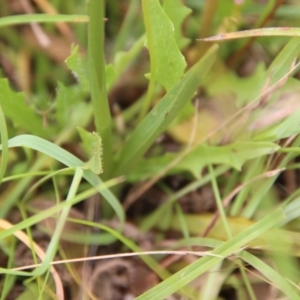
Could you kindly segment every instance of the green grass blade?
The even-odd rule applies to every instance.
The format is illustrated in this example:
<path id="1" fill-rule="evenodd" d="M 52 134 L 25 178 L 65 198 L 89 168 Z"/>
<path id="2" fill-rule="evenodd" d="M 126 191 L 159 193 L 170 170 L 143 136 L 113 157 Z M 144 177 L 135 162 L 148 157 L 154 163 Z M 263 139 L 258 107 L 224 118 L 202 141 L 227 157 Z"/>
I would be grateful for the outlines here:
<path id="1" fill-rule="evenodd" d="M 216 55 L 217 45 L 214 45 L 200 61 L 188 71 L 184 77 L 176 84 L 171 89 L 151 111 L 147 115 L 132 134 L 121 152 L 117 167 L 117 174 L 123 174 L 133 167 L 136 162 L 140 159 L 155 140 L 168 126 L 176 117 L 180 112 L 184 106 L 191 98 L 194 94 L 201 81 L 210 69 L 214 61 Z"/>
<path id="2" fill-rule="evenodd" d="M 248 30 L 226 33 L 206 38 L 200 39 L 198 40 L 200 41 L 204 41 L 213 42 L 227 40 L 243 38 L 250 37 L 273 36 L 289 36 L 291 37 L 300 36 L 300 28 L 294 27 L 295 28 L 289 27 L 274 27 L 272 28 L 264 28 Z"/>
<path id="3" fill-rule="evenodd" d="M 91 95 L 92 104 L 94 111 L 94 119 L 96 130 L 102 139 L 103 143 L 103 162 L 105 166 L 105 171 L 101 177 L 107 179 L 111 177 L 112 169 L 113 165 L 111 145 L 112 122 L 106 88 L 105 68 L 104 49 L 104 17 L 103 19 L 104 11 L 104 0 L 89 0 L 89 7 L 90 21 L 88 29 L 88 64 Z"/>
<path id="4" fill-rule="evenodd" d="M 242 232 L 212 251 L 212 254 L 217 256 L 206 256 L 199 259 L 192 264 L 179 271 L 150 290 L 135 299 L 137 300 L 164 299 L 180 289 L 199 276 L 220 262 L 228 256 L 233 254 L 259 236 L 276 225 L 285 217 L 282 210 L 276 210 L 252 226 Z"/>
<path id="5" fill-rule="evenodd" d="M 282 78 L 290 71 L 292 64 L 299 54 L 300 41 L 300 37 L 295 37 L 290 40 L 282 50 L 273 61 L 268 69 L 269 75 L 271 75 L 271 78 L 270 85 L 274 84 Z M 300 28 L 299 31 L 300 33 Z"/>
<path id="6" fill-rule="evenodd" d="M 36 224 L 49 217 L 52 217 L 58 214 L 64 207 L 68 206 L 72 206 L 90 197 L 95 194 L 95 188 L 93 187 L 81 193 L 76 195 L 73 199 L 71 199 L 67 202 L 61 202 L 47 209 L 43 210 L 36 214 L 16 224 L 12 227 L 8 229 L 0 231 L 0 240 L 10 236 L 18 230 L 22 230 Z M 100 190 L 106 189 L 115 185 L 119 183 L 119 180 L 113 179 L 98 187 L 99 191 Z"/>
<path id="7" fill-rule="evenodd" d="M 277 272 L 264 262 L 255 256 L 246 251 L 242 251 L 238 256 L 256 269 L 261 273 L 280 290 L 289 298 L 287 299 L 300 299 L 299 293 L 294 286 Z"/>
<path id="8" fill-rule="evenodd" d="M 70 153 L 58 146 L 50 142 L 38 137 L 30 135 L 21 135 L 13 138 L 8 141 L 9 148 L 14 147 L 27 147 L 36 150 L 45 154 L 70 167 L 82 167 L 85 163 Z M 99 190 L 99 186 L 103 183 L 101 179 L 95 174 L 89 170 L 84 170 L 84 174 L 83 176 L 92 186 L 96 188 L 112 207 L 115 211 L 122 224 L 124 221 L 124 211 L 117 198 L 113 195 L 109 189 L 104 189 Z M 2 149 L 2 145 L 0 145 L 0 149 Z"/>
<path id="9" fill-rule="evenodd" d="M 65 15 L 59 14 L 55 15 L 47 14 L 25 14 L 23 15 L 19 15 L 3 17 L 0 18 L 0 27 L 15 25 L 33 23 L 31 22 L 40 23 L 46 23 L 67 22 L 79 23 L 83 22 L 86 23 L 89 21 L 89 17 L 86 15 Z"/>
<path id="10" fill-rule="evenodd" d="M 64 207 L 61 212 L 59 217 L 54 231 L 51 237 L 50 243 L 47 247 L 47 251 L 42 263 L 33 273 L 34 275 L 38 276 L 43 274 L 47 269 L 51 261 L 53 261 L 55 255 L 57 251 L 59 240 L 64 228 L 66 220 L 71 209 L 71 205 L 67 205 L 69 206 Z M 67 196 L 66 201 L 67 203 L 75 197 L 81 181 L 83 173 L 83 169 L 79 168 L 76 168 L 72 183 Z"/>
<path id="11" fill-rule="evenodd" d="M 0 106 L 0 131 L 1 137 L 2 151 L 0 169 L 0 185 L 1 183 L 5 173 L 8 161 L 8 137 L 7 128 L 5 120 L 5 117 L 3 113 L 1 105 Z"/>

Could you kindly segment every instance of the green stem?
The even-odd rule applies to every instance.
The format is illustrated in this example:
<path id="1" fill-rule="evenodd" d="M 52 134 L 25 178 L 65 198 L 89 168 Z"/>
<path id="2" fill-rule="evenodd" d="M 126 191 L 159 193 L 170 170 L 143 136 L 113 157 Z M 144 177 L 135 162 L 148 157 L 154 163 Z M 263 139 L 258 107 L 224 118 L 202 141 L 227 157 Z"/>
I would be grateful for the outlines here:
<path id="1" fill-rule="evenodd" d="M 50 262 L 54 260 L 53 259 L 57 251 L 57 248 L 61 234 L 64 228 L 65 223 L 72 205 L 70 200 L 71 200 L 75 197 L 83 175 L 83 169 L 81 168 L 77 168 L 67 197 L 66 202 L 70 204 L 69 205 L 64 207 L 62 210 L 55 229 L 50 242 L 48 246 L 46 254 L 42 264 L 34 271 L 34 274 L 38 276 L 42 274 L 48 269 Z"/>
<path id="2" fill-rule="evenodd" d="M 216 176 L 215 176 L 213 167 L 211 164 L 207 167 L 209 168 L 209 172 L 211 176 L 212 187 L 213 189 L 216 202 L 218 209 L 218 211 L 220 215 L 225 229 L 229 240 L 233 237 L 224 209 L 219 190 L 217 183 Z M 239 267 L 240 271 L 250 298 L 252 300 L 256 300 L 254 293 L 248 278 L 246 274 L 242 263 L 241 260 L 238 260 L 237 263 Z"/>
<path id="3" fill-rule="evenodd" d="M 104 170 L 103 179 L 109 179 L 112 171 L 111 139 L 111 131 L 112 123 L 108 100 L 107 95 L 105 77 L 104 43 L 104 0 L 90 0 L 89 15 L 90 13 L 90 21 L 88 31 L 88 59 L 89 73 L 91 88 L 91 98 L 94 111 L 94 118 L 96 130 L 102 138 L 103 144 L 103 161 L 105 169 Z"/>
<path id="4" fill-rule="evenodd" d="M 222 222 L 228 237 L 228 239 L 232 238 L 232 234 L 230 228 L 224 209 L 219 190 L 217 183 L 215 173 L 214 175 L 214 170 L 211 164 L 209 165 L 208 165 L 210 176 L 211 174 L 211 181 L 214 194 L 216 203 L 217 205 L 218 211 L 221 217 Z"/>

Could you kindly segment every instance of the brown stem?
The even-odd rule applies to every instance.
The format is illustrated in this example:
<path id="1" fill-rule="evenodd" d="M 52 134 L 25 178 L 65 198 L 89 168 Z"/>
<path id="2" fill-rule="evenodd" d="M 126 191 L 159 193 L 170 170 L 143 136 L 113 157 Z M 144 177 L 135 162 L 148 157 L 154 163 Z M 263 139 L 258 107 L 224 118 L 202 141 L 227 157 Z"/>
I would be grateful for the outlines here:
<path id="1" fill-rule="evenodd" d="M 227 60 L 227 66 L 229 67 L 233 67 L 243 56 L 257 37 L 251 37 L 246 43 Z M 275 4 L 269 13 L 261 22 L 257 27 L 258 28 L 264 27 L 274 16 L 279 7 L 283 4 L 285 0 L 277 0 Z"/>

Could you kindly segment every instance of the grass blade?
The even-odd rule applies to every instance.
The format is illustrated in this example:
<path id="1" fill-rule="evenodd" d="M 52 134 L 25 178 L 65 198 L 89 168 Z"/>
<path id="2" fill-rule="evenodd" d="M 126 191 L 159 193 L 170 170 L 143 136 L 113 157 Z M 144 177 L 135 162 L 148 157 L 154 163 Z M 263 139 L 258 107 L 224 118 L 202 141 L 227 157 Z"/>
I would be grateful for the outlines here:
<path id="1" fill-rule="evenodd" d="M 217 256 L 206 256 L 199 259 L 192 264 L 184 268 L 142 295 L 136 298 L 137 300 L 164 299 L 180 289 L 199 276 L 220 262 L 228 256 L 231 255 L 265 232 L 278 224 L 285 217 L 282 210 L 276 210 L 255 224 L 234 237 L 212 251 L 212 254 Z"/>
<path id="2" fill-rule="evenodd" d="M 21 135 L 13 138 L 8 141 L 9 148 L 14 147 L 27 147 L 36 150 L 49 156 L 53 158 L 67 166 L 72 167 L 82 167 L 85 163 L 70 153 L 58 146 L 50 142 L 38 137 L 30 135 Z M 109 189 L 99 189 L 99 186 L 103 183 L 101 179 L 95 174 L 89 170 L 84 170 L 83 177 L 94 187 L 99 191 L 104 198 L 108 201 L 115 211 L 122 224 L 124 221 L 124 211 L 117 198 L 113 195 Z M 0 150 L 2 149 L 2 145 L 0 145 Z"/>
<path id="3" fill-rule="evenodd" d="M 0 185 L 1 183 L 3 178 L 6 170 L 8 159 L 8 137 L 7 128 L 5 120 L 5 117 L 3 113 L 1 105 L 0 106 L 0 133 L 1 137 L 2 151 L 0 169 Z"/>
<path id="4" fill-rule="evenodd" d="M 67 22 L 82 23 L 82 22 L 86 23 L 89 21 L 89 17 L 86 15 L 65 15 L 59 14 L 55 15 L 47 14 L 25 14 L 23 15 L 19 15 L 3 17 L 0 18 L 0 27 L 23 24 L 34 23 L 46 23 Z"/>
<path id="5" fill-rule="evenodd" d="M 185 105 L 191 98 L 194 94 L 201 81 L 210 69 L 214 61 L 216 55 L 217 45 L 213 45 L 207 53 L 194 67 L 190 69 L 182 79 L 170 89 L 170 90 L 143 120 L 132 134 L 120 155 L 119 161 L 118 162 L 116 174 L 124 174 L 129 168 L 132 169 L 133 165 L 140 159 L 155 140 L 168 126 L 176 117 Z"/>
<path id="6" fill-rule="evenodd" d="M 218 41 L 229 40 L 243 38 L 251 37 L 270 36 L 292 36 L 290 37 L 300 36 L 300 29 L 296 27 L 297 28 L 287 27 L 276 27 L 272 28 L 261 28 L 257 29 L 240 31 L 236 32 L 225 33 L 218 35 L 206 38 L 200 39 L 197 40 L 202 41 L 213 42 Z"/>
<path id="7" fill-rule="evenodd" d="M 251 265 L 255 268 L 260 272 L 269 280 L 289 298 L 287 299 L 300 299 L 299 294 L 299 289 L 297 293 L 294 287 L 283 277 L 277 272 L 264 262 L 255 256 L 246 251 L 242 251 L 239 255 L 239 257 Z"/>

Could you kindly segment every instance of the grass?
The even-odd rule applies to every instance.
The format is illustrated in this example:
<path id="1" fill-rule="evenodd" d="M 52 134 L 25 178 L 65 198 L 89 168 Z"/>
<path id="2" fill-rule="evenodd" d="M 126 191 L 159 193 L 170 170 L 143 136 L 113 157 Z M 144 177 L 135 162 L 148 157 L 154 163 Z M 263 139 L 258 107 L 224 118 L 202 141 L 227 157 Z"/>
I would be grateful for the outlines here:
<path id="1" fill-rule="evenodd" d="M 300 299 L 298 267 L 300 254 L 298 167 L 300 110 L 298 96 L 300 90 L 298 57 L 300 27 L 294 13 L 299 4 L 273 0 L 264 5 L 251 0 L 240 2 L 159 0 L 112 2 L 91 0 L 88 5 L 76 0 L 54 1 L 43 0 L 34 2 L 24 1 L 17 7 L 8 2 L 0 5 L 0 128 L 1 139 L 0 192 L 0 281 L 1 299 L 122 299 L 126 296 L 137 299 L 166 299 L 171 295 L 176 299 Z M 266 290 L 266 294 L 259 293 L 261 286 Z"/>

